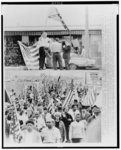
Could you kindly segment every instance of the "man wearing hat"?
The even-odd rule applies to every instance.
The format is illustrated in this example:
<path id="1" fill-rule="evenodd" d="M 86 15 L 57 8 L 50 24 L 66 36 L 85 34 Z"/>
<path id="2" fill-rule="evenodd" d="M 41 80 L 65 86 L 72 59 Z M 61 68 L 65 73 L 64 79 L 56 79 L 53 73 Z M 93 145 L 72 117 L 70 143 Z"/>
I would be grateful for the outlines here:
<path id="1" fill-rule="evenodd" d="M 23 130 L 22 139 L 22 143 L 26 144 L 30 144 L 29 145 L 33 143 L 42 143 L 40 134 L 36 129 L 35 131 L 34 123 L 33 119 L 31 119 L 26 122 L 26 127 L 24 131 Z"/>
<path id="2" fill-rule="evenodd" d="M 54 120 L 52 118 L 48 118 L 47 117 L 46 122 L 47 127 L 43 128 L 42 133 L 41 131 L 42 142 L 45 143 L 59 143 L 61 141 L 61 137 L 59 129 L 54 126 Z"/>

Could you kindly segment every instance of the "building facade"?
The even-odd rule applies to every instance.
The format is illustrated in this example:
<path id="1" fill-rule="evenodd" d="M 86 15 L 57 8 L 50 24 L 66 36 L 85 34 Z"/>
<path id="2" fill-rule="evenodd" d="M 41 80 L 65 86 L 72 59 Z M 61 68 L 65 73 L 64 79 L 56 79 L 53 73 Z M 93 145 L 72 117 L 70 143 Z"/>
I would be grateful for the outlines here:
<path id="1" fill-rule="evenodd" d="M 21 41 L 28 46 L 30 46 L 34 44 L 38 39 L 42 33 L 44 31 L 36 30 L 19 30 L 14 29 L 10 30 L 10 29 L 4 31 L 4 38 L 5 56 L 5 64 L 6 66 L 13 65 L 24 65 L 24 63 L 21 52 L 20 51 L 19 45 L 18 45 L 17 41 Z M 101 62 L 101 56 L 102 38 L 102 33 L 101 29 L 92 29 L 94 30 L 89 30 L 89 47 L 88 56 L 91 58 L 99 58 L 100 64 Z M 79 30 L 75 29 L 77 30 L 70 30 L 70 32 L 69 32 L 65 30 L 47 30 L 46 32 L 48 33 L 48 37 L 57 37 L 62 39 L 66 39 L 67 38 L 71 35 L 72 38 L 77 38 L 79 41 L 81 45 L 85 46 L 86 41 L 85 38 L 85 30 Z"/>

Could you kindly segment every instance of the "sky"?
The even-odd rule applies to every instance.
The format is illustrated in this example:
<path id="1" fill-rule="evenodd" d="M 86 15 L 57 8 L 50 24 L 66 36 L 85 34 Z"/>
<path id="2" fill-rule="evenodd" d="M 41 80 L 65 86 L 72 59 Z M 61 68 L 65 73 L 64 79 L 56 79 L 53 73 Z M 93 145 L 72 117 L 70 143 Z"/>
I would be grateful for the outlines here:
<path id="1" fill-rule="evenodd" d="M 88 5 L 90 6 L 81 5 L 77 4 L 79 5 L 2 5 L 2 12 L 4 19 L 4 27 L 11 27 L 20 26 L 18 27 L 24 26 L 28 27 L 37 26 L 46 26 L 44 25 L 51 26 L 59 26 L 61 25 L 60 22 L 56 21 L 52 19 L 46 19 L 49 17 L 47 17 L 53 7 L 56 7 L 61 15 L 67 26 L 69 25 L 72 26 L 84 26 L 85 24 L 85 13 L 86 7 L 88 7 L 88 11 L 89 25 L 93 25 L 91 26 L 97 25 L 101 25 L 103 22 L 103 17 L 113 9 L 114 10 L 118 10 L 118 9 L 117 5 Z"/>

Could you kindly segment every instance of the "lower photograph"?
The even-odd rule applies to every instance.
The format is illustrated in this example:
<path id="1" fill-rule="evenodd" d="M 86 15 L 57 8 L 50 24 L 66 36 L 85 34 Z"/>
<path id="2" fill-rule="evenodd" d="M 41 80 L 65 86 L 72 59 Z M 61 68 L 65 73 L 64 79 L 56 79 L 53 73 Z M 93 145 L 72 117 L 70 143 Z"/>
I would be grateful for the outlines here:
<path id="1" fill-rule="evenodd" d="M 4 147 L 20 147 L 24 146 L 29 147 L 33 146 L 36 147 L 45 147 L 51 144 L 55 145 L 57 144 L 63 146 L 64 144 L 69 145 L 72 143 L 76 145 L 80 145 L 84 143 L 101 143 L 101 111 L 102 107 L 101 103 L 102 99 L 102 76 L 100 72 L 92 70 L 94 71 L 82 71 L 81 74 L 75 72 L 71 74 L 72 70 L 65 74 L 61 71 L 55 75 L 55 72 L 50 74 L 44 73 L 34 76 L 33 77 L 31 73 L 26 75 L 6 75 L 4 88 L 5 96 L 5 100 L 3 104 L 4 109 L 3 124 L 3 134 L 4 136 L 3 141 Z"/>

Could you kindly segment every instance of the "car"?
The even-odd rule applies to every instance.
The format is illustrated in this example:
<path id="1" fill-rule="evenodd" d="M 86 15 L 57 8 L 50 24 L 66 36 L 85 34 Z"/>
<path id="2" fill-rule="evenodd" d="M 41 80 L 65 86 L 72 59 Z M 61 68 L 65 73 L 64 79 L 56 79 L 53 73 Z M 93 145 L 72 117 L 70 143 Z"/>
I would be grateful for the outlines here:
<path id="1" fill-rule="evenodd" d="M 99 66 L 97 64 L 97 59 L 94 59 L 83 57 L 80 55 L 75 53 L 71 53 L 70 56 L 71 57 L 70 60 L 69 66 L 70 70 L 75 70 L 79 68 L 94 69 L 99 69 Z M 46 67 L 48 68 L 52 68 L 53 67 L 52 64 L 52 58 L 50 61 L 50 58 L 47 62 L 46 60 Z M 62 61 L 62 65 L 65 66 L 64 59 L 63 60 L 63 55 L 61 52 Z"/>
<path id="2" fill-rule="evenodd" d="M 83 57 L 81 55 L 73 53 L 71 53 L 71 57 L 69 66 L 71 70 L 75 70 L 79 67 L 92 68 L 96 67 L 96 59 L 94 59 Z"/>

